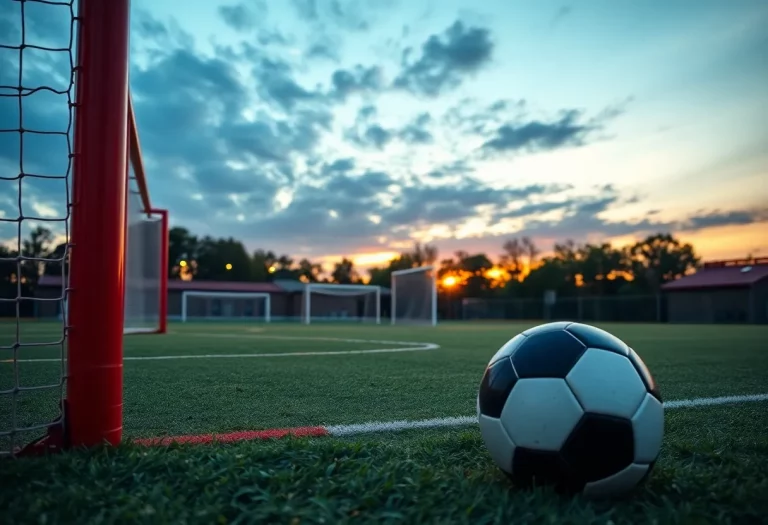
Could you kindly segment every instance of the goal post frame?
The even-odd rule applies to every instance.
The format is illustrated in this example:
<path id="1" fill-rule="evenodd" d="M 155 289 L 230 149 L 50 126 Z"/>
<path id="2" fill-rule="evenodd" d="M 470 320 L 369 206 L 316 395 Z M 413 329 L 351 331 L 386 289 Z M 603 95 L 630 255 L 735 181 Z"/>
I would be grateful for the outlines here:
<path id="1" fill-rule="evenodd" d="M 75 111 L 73 174 L 71 212 L 71 244 L 69 282 L 67 286 L 68 310 L 66 318 L 68 346 L 66 397 L 64 401 L 63 446 L 93 446 L 106 442 L 115 446 L 122 440 L 123 388 L 123 351 L 127 182 L 129 147 L 129 62 L 130 0 L 80 0 L 78 7 Z"/>
<path id="2" fill-rule="evenodd" d="M 381 287 L 377 285 L 345 284 L 324 283 L 305 283 L 303 293 L 303 305 L 302 320 L 303 324 L 311 324 L 311 297 L 312 289 L 330 289 L 359 290 L 363 292 L 375 293 L 375 316 L 376 324 L 381 324 Z"/>
<path id="3" fill-rule="evenodd" d="M 156 333 L 163 334 L 167 333 L 168 305 L 168 274 L 169 252 L 169 219 L 168 210 L 155 208 L 150 208 L 149 215 L 156 215 L 160 216 L 162 234 L 161 241 L 160 261 L 159 262 L 161 271 L 159 293 L 160 294 L 158 307 L 159 311 L 159 324 Z"/>
<path id="4" fill-rule="evenodd" d="M 181 299 L 181 311 L 180 318 L 181 322 L 187 322 L 187 298 L 192 297 L 205 297 L 218 298 L 241 299 L 265 299 L 265 311 L 264 322 L 271 323 L 271 294 L 264 292 L 221 292 L 201 291 L 187 290 L 182 292 Z"/>
<path id="5" fill-rule="evenodd" d="M 436 272 L 436 267 L 432 265 L 428 265 L 393 271 L 390 278 L 391 302 L 390 310 L 391 324 L 396 325 L 396 307 L 397 289 L 395 277 L 410 274 L 424 272 Z M 431 320 L 430 325 L 437 326 L 437 304 L 438 300 L 437 285 L 437 277 L 435 273 L 433 280 L 433 285 L 430 292 L 432 301 L 431 308 Z"/>
<path id="6" fill-rule="evenodd" d="M 152 328 L 124 328 L 123 335 L 154 334 L 163 334 L 167 333 L 168 308 L 168 259 L 169 227 L 168 210 L 153 208 L 141 213 L 150 218 L 159 216 L 161 232 L 160 246 L 160 250 L 158 262 L 160 269 L 158 293 L 158 322 L 156 327 Z M 137 177 L 138 180 L 144 177 Z M 143 175 L 143 166 L 141 169 Z"/>

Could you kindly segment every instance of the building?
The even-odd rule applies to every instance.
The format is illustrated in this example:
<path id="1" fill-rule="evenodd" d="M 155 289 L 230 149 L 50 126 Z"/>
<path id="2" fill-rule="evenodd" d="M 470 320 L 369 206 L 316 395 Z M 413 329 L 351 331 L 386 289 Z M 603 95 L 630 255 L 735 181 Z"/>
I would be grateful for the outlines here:
<path id="1" fill-rule="evenodd" d="M 748 260 L 730 260 L 705 263 L 702 269 L 693 274 L 665 284 L 661 288 L 667 299 L 667 320 L 672 323 L 741 323 L 768 324 L 768 258 Z"/>
<path id="2" fill-rule="evenodd" d="M 293 280 L 278 280 L 274 282 L 185 281 L 180 280 L 168 280 L 168 320 L 180 320 L 184 308 L 188 317 L 214 319 L 263 318 L 265 301 L 238 298 L 238 295 L 255 294 L 269 295 L 270 315 L 272 320 L 301 320 L 304 310 L 304 297 L 305 283 Z M 313 292 L 310 311 L 313 318 L 338 319 L 349 318 L 356 319 L 375 316 L 375 294 L 357 291 L 347 292 L 333 290 L 328 293 Z M 126 308 L 137 306 L 137 316 L 155 309 L 157 302 L 151 296 L 151 292 L 157 288 L 151 285 L 141 292 L 138 301 L 131 297 L 132 283 L 128 282 Z M 54 299 L 62 294 L 61 278 L 57 276 L 42 275 L 38 283 L 35 294 L 40 299 Z M 61 302 L 54 300 L 36 301 L 36 317 L 56 317 L 60 316 Z M 380 292 L 381 302 L 379 306 L 382 318 L 388 315 L 390 290 L 383 287 Z M 196 298 L 188 297 L 183 308 L 185 292 L 202 292 Z"/>

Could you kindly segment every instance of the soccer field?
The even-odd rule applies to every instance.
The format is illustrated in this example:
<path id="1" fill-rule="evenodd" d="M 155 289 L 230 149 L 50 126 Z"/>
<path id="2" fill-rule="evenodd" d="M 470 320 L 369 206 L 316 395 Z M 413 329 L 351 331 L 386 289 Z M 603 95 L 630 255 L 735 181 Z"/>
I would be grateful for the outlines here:
<path id="1" fill-rule="evenodd" d="M 646 486 L 629 500 L 611 504 L 559 497 L 545 489 L 516 490 L 490 460 L 473 419 L 477 389 L 487 361 L 507 339 L 535 323 L 457 323 L 428 328 L 332 324 L 290 325 L 208 324 L 172 324 L 165 336 L 132 335 L 125 338 L 124 439 L 188 436 L 306 427 L 335 430 L 339 436 L 150 448 L 133 444 L 109 451 L 72 452 L 55 457 L 3 462 L 0 499 L 13 521 L 25 522 L 47 513 L 49 521 L 110 522 L 138 519 L 150 522 L 181 521 L 205 523 L 244 521 L 310 522 L 381 521 L 488 523 L 497 521 L 578 523 L 599 522 L 757 522 L 768 513 L 768 400 L 768 327 L 748 326 L 600 325 L 622 338 L 640 354 L 661 386 L 667 409 L 665 442 L 659 462 Z M 22 386 L 57 381 L 61 366 L 56 348 L 26 347 L 20 352 L 19 382 Z M 16 426 L 45 422 L 55 408 L 53 392 L 20 396 Z M 56 340 L 58 324 L 24 324 L 22 342 Z M 0 391 L 14 383 L 9 362 L 0 367 Z M 0 428 L 9 429 L 9 396 L 2 396 Z M 2 346 L 16 339 L 10 325 L 1 325 Z M 759 396 L 721 400 L 721 396 Z"/>

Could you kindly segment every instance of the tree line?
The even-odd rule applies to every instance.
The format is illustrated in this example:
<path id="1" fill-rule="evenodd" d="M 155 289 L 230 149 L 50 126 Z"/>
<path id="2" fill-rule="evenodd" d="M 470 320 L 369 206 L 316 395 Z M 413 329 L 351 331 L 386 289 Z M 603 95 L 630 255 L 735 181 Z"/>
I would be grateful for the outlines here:
<path id="1" fill-rule="evenodd" d="M 530 237 L 507 238 L 497 254 L 475 253 L 459 250 L 441 259 L 435 245 L 417 243 L 393 258 L 385 265 L 361 272 L 349 257 L 343 257 L 334 263 L 329 273 L 324 274 L 321 265 L 306 258 L 296 260 L 288 255 L 262 249 L 250 253 L 241 242 L 233 238 L 196 237 L 183 227 L 171 228 L 169 239 L 169 277 L 186 279 L 265 282 L 281 279 L 344 284 L 367 283 L 373 285 L 390 286 L 393 271 L 428 265 L 437 267 L 441 291 L 456 297 L 541 297 L 546 290 L 555 290 L 559 296 L 588 295 L 647 294 L 657 292 L 661 285 L 695 270 L 701 262 L 692 245 L 681 241 L 670 233 L 657 233 L 628 246 L 616 247 L 608 243 L 578 243 L 569 239 L 555 244 L 551 253 L 542 257 L 543 251 Z"/>
<path id="2" fill-rule="evenodd" d="M 657 233 L 628 246 L 615 247 L 608 243 L 577 243 L 570 239 L 556 244 L 548 255 L 529 237 L 507 238 L 497 254 L 475 253 L 459 250 L 441 259 L 435 245 L 416 243 L 382 266 L 360 271 L 348 256 L 336 261 L 328 274 L 324 273 L 321 265 L 306 258 L 297 259 L 262 248 L 249 253 L 242 241 L 232 238 L 197 237 L 184 227 L 173 227 L 169 233 L 169 262 L 167 270 L 170 279 L 267 282 L 280 279 L 347 284 L 364 283 L 389 287 L 393 271 L 432 264 L 437 268 L 441 292 L 455 297 L 521 297 L 540 298 L 548 290 L 554 290 L 560 296 L 594 296 L 656 293 L 663 284 L 695 270 L 701 261 L 692 245 L 681 241 L 669 233 Z M 15 298 L 20 290 L 23 297 L 32 297 L 39 278 L 42 274 L 61 275 L 65 244 L 55 242 L 54 233 L 43 227 L 36 227 L 21 244 L 21 253 L 26 259 L 18 263 L 18 248 L 0 245 L 0 298 Z M 3 301 L 1 315 L 11 315 L 10 309 L 15 311 L 16 303 Z M 24 309 L 31 301 L 22 301 Z"/>

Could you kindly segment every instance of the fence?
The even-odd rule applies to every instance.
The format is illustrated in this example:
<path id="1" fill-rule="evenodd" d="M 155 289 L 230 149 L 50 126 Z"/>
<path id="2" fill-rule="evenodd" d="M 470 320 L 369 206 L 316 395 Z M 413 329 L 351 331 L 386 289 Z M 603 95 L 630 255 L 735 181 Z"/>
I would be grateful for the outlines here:
<path id="1" fill-rule="evenodd" d="M 466 298 L 455 301 L 449 301 L 444 305 L 443 314 L 446 318 L 468 320 L 545 320 L 549 321 L 564 320 L 591 322 L 666 322 L 666 301 L 662 295 L 639 295 L 637 296 L 593 296 L 558 298 L 550 306 L 542 299 L 511 298 L 503 299 Z"/>

